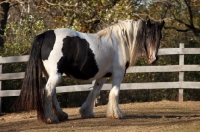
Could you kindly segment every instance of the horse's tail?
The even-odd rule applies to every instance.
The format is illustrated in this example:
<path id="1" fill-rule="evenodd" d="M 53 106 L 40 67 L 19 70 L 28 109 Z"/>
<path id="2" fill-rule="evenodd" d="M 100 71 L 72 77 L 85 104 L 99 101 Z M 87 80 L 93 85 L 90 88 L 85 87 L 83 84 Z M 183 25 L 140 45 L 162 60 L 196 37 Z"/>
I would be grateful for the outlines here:
<path id="1" fill-rule="evenodd" d="M 41 49 L 43 41 L 45 36 L 44 33 L 37 36 L 36 37 L 32 44 L 32 48 L 31 48 L 29 60 L 28 60 L 24 78 L 23 81 L 20 95 L 14 105 L 14 106 L 16 109 L 17 110 L 37 110 L 37 115 L 38 119 L 43 120 L 44 118 L 43 99 L 42 79 L 42 71 L 44 67 L 42 62 L 41 55 Z"/>

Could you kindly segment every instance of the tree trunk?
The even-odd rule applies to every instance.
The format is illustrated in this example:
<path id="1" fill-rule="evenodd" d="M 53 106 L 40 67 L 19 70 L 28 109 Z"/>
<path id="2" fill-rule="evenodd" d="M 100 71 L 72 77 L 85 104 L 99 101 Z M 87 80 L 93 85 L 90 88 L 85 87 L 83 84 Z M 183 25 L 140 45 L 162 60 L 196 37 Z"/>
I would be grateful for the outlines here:
<path id="1" fill-rule="evenodd" d="M 4 33 L 6 26 L 8 14 L 9 9 L 9 5 L 11 4 L 7 3 L 2 3 L 0 6 L 0 25 L 1 23 L 0 28 L 0 47 L 3 47 L 4 45 L 5 40 L 4 37 Z"/>

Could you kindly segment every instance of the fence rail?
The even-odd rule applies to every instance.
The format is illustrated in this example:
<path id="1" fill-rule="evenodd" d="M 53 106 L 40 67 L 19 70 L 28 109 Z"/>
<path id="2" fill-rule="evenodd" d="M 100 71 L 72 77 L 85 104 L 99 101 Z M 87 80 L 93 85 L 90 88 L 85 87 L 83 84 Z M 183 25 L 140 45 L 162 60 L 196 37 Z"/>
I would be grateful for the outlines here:
<path id="1" fill-rule="evenodd" d="M 185 82 L 184 79 L 184 72 L 187 71 L 200 71 L 200 65 L 184 65 L 184 54 L 200 54 L 200 48 L 184 48 L 184 44 L 180 42 L 180 47 L 178 48 L 161 48 L 158 53 L 158 55 L 179 55 L 179 65 L 175 65 L 155 66 L 137 66 L 131 67 L 127 69 L 127 73 L 135 73 L 156 72 L 179 72 L 179 81 L 177 82 L 161 82 L 141 83 L 122 83 L 121 86 L 121 90 L 142 89 L 179 89 L 179 101 L 183 101 L 183 89 L 187 88 L 188 89 L 200 89 L 200 82 Z M 20 62 L 24 62 L 28 61 L 28 55 L 23 56 L 2 57 L 0 57 L 0 114 L 1 112 L 1 97 L 15 96 L 19 96 L 20 90 L 1 90 L 1 85 L 2 81 L 7 80 L 19 79 L 23 79 L 24 77 L 24 72 L 12 73 L 2 73 L 2 66 L 3 64 Z M 88 91 L 91 90 L 91 84 L 85 84 L 83 85 L 64 86 L 60 86 L 56 88 L 57 93 L 68 92 Z M 103 90 L 110 90 L 111 88 L 111 84 L 105 84 L 102 89 Z"/>

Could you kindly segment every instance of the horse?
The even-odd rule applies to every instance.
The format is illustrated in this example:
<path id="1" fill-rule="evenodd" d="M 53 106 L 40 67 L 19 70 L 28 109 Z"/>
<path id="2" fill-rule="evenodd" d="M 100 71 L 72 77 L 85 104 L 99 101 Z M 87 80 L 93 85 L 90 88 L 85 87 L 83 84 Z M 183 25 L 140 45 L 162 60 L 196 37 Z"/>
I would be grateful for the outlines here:
<path id="1" fill-rule="evenodd" d="M 100 93 L 102 87 L 108 77 L 112 77 L 112 87 L 109 94 L 109 100 L 107 106 L 106 114 L 107 118 L 121 119 L 125 116 L 119 107 L 118 101 L 120 89 L 120 85 L 128 67 L 134 64 L 139 56 L 146 56 L 147 60 L 149 64 L 156 62 L 159 47 L 162 36 L 161 32 L 165 22 L 164 21 L 156 22 L 152 22 L 149 20 L 140 20 L 136 21 L 132 20 L 124 20 L 99 31 L 91 34 L 79 32 L 68 28 L 62 28 L 46 31 L 36 36 L 32 44 L 30 55 L 22 84 L 20 95 L 15 104 L 16 108 L 22 110 L 36 110 L 38 120 L 47 123 L 56 123 L 68 119 L 68 114 L 63 111 L 59 105 L 56 95 L 56 86 L 64 73 L 69 77 L 79 80 L 95 81 L 93 88 L 90 92 L 85 102 L 84 102 L 79 110 L 81 117 L 86 118 L 90 118 L 94 117 L 94 102 L 96 98 Z M 43 74 L 48 82 L 43 86 L 42 82 Z"/>

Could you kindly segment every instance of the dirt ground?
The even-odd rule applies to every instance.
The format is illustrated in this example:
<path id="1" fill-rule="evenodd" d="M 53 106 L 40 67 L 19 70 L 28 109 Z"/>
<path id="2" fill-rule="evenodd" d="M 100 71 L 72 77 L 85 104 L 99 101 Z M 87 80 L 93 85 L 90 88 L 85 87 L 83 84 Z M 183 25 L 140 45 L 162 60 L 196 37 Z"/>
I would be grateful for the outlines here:
<path id="1" fill-rule="evenodd" d="M 137 103 L 121 104 L 120 107 L 125 115 L 125 119 L 107 119 L 105 115 L 106 106 L 99 106 L 94 108 L 95 114 L 95 118 L 84 119 L 80 118 L 78 111 L 79 108 L 64 108 L 63 110 L 68 113 L 69 117 L 68 121 L 61 122 L 57 124 L 52 124 L 48 125 L 37 121 L 35 112 L 23 113 L 19 113 L 5 114 L 2 116 L 0 116 L 0 131 L 3 132 L 27 131 L 28 132 L 40 131 L 45 132 L 60 132 L 73 131 L 77 132 L 89 131 L 93 131 L 98 132 L 96 131 L 123 132 L 158 132 L 195 132 L 200 131 L 200 102 L 183 102 L 183 103 L 167 101 L 162 101 L 160 102 L 153 102 Z"/>

